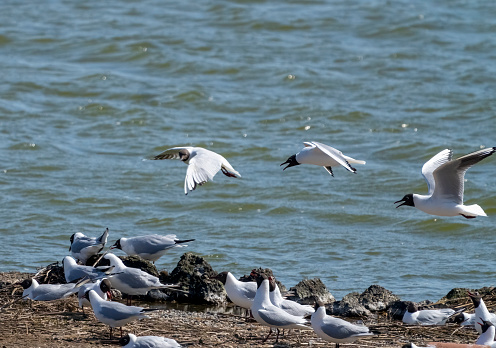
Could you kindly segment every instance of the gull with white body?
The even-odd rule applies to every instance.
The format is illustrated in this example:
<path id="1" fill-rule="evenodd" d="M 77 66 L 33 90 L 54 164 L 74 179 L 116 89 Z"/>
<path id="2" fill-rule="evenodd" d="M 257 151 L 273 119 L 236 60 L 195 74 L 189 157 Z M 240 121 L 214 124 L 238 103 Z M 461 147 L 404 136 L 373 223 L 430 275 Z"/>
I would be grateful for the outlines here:
<path id="1" fill-rule="evenodd" d="M 464 187 L 464 180 L 465 172 L 471 167 L 485 158 L 492 155 L 496 151 L 496 147 L 492 147 L 476 151 L 456 159 L 452 161 L 452 151 L 448 149 L 441 151 L 424 164 L 422 168 L 422 174 L 428 185 L 428 195 L 408 194 L 394 204 L 400 203 L 397 208 L 404 205 L 414 207 L 428 214 L 439 216 L 462 216 L 468 219 L 480 216 L 487 216 L 483 209 L 477 204 L 467 205 L 463 205 Z"/>
<path id="2" fill-rule="evenodd" d="M 474 312 L 473 316 L 474 324 L 475 328 L 480 335 L 482 332 L 482 326 L 476 323 L 481 320 L 489 322 L 496 323 L 496 314 L 489 312 L 480 294 L 476 292 L 475 293 L 467 292 L 472 301 L 474 305 Z"/>
<path id="3" fill-rule="evenodd" d="M 416 304 L 412 302 L 410 302 L 407 307 L 407 311 L 405 312 L 402 320 L 405 324 L 414 325 L 444 325 L 450 317 L 458 312 L 450 308 L 436 309 L 419 310 Z"/>
<path id="4" fill-rule="evenodd" d="M 484 319 L 479 319 L 476 325 L 481 327 L 480 332 L 481 333 L 475 344 L 478 345 L 488 346 L 492 348 L 496 348 L 496 343 L 494 339 L 495 337 L 496 332 L 495 327 L 490 321 L 482 320 Z"/>
<path id="5" fill-rule="evenodd" d="M 179 159 L 188 165 L 184 186 L 184 190 L 186 195 L 191 191 L 195 190 L 198 185 L 202 185 L 209 181 L 212 181 L 214 177 L 219 170 L 226 176 L 235 178 L 241 176 L 230 164 L 223 156 L 212 151 L 199 147 L 175 147 L 166 150 L 153 158 L 153 160 L 174 159 Z"/>
<path id="6" fill-rule="evenodd" d="M 173 339 L 163 337 L 159 336 L 137 336 L 130 333 L 125 336 L 121 338 L 119 342 L 123 348 L 180 348 L 181 346 Z"/>
<path id="7" fill-rule="evenodd" d="M 340 151 L 330 146 L 314 141 L 312 142 L 304 142 L 304 148 L 296 154 L 289 157 L 282 165 L 288 164 L 283 170 L 293 166 L 296 166 L 302 164 L 310 164 L 324 167 L 331 176 L 334 176 L 332 167 L 342 166 L 349 171 L 355 173 L 356 169 L 349 163 L 358 164 L 365 164 L 365 161 L 357 160 L 345 155 Z"/>
<path id="8" fill-rule="evenodd" d="M 109 230 L 107 227 L 103 234 L 99 237 L 89 237 L 80 232 L 71 235 L 70 239 L 71 245 L 69 250 L 74 258 L 83 264 L 86 264 L 86 262 L 90 257 L 99 253 L 104 247 L 107 241 Z"/>
<path id="9" fill-rule="evenodd" d="M 78 283 L 58 284 L 39 284 L 35 278 L 23 280 L 20 284 L 24 288 L 23 296 L 36 301 L 51 301 L 69 297 L 69 296 L 78 292 L 80 286 L 81 286 L 90 280 L 84 280 Z"/>
<path id="10" fill-rule="evenodd" d="M 111 248 L 112 249 L 116 248 L 123 251 L 128 255 L 137 255 L 146 260 L 154 262 L 158 260 L 162 256 L 170 249 L 177 247 L 187 247 L 185 243 L 193 241 L 196 239 L 181 240 L 177 239 L 175 235 L 172 234 L 163 236 L 161 235 L 154 234 L 152 235 L 147 235 L 128 238 L 119 238 Z"/>
<path id="11" fill-rule="evenodd" d="M 137 268 L 128 267 L 114 254 L 109 253 L 104 256 L 104 258 L 110 261 L 111 266 L 113 266 L 115 272 L 108 277 L 113 288 L 115 288 L 123 293 L 131 296 L 134 295 L 146 295 L 151 289 L 164 289 L 173 287 L 175 285 L 166 285 L 161 283 L 158 277 L 152 275 Z"/>
<path id="12" fill-rule="evenodd" d="M 91 303 L 86 299 L 85 294 L 88 290 L 93 290 L 104 300 L 110 300 L 112 296 L 111 293 L 111 284 L 109 280 L 105 278 L 100 279 L 93 283 L 87 283 L 80 287 L 78 293 L 78 297 L 79 307 L 83 309 L 84 314 L 84 306 L 91 307 Z"/>
<path id="13" fill-rule="evenodd" d="M 112 339 L 112 329 L 116 327 L 121 327 L 121 337 L 122 335 L 122 326 L 123 326 L 135 320 L 141 319 L 150 317 L 145 315 L 145 312 L 154 310 L 156 309 L 147 309 L 140 307 L 126 305 L 118 302 L 106 301 L 99 296 L 94 290 L 90 290 L 85 293 L 85 297 L 91 304 L 96 318 L 101 322 L 109 326 L 110 328 L 110 339 Z"/>
<path id="14" fill-rule="evenodd" d="M 253 282 L 246 282 L 240 281 L 233 276 L 230 272 L 222 272 L 212 278 L 218 280 L 224 284 L 225 290 L 230 300 L 236 305 L 249 310 L 252 306 L 257 290 L 257 283 L 252 281 Z"/>
<path id="15" fill-rule="evenodd" d="M 307 320 L 300 316 L 295 316 L 288 313 L 282 309 L 276 306 L 270 301 L 269 290 L 270 287 L 268 278 L 264 275 L 260 275 L 257 280 L 257 286 L 258 286 L 254 300 L 251 309 L 254 319 L 260 324 L 270 327 L 269 333 L 262 342 L 265 342 L 271 334 L 274 327 L 277 331 L 276 344 L 278 341 L 280 329 L 309 329 Z"/>
<path id="16" fill-rule="evenodd" d="M 340 343 L 350 343 L 362 338 L 367 338 L 375 335 L 369 331 L 369 328 L 363 325 L 357 325 L 342 319 L 331 316 L 326 314 L 325 306 L 317 301 L 315 312 L 311 315 L 311 325 L 318 337 L 328 342 L 335 343 L 336 348 L 339 348 Z"/>
<path id="17" fill-rule="evenodd" d="M 308 305 L 303 305 L 295 301 L 284 299 L 276 282 L 275 277 L 269 277 L 270 291 L 269 295 L 272 303 L 276 306 L 282 309 L 288 313 L 297 316 L 304 316 L 314 314 L 315 310 L 312 306 Z"/>
<path id="18" fill-rule="evenodd" d="M 65 278 L 68 283 L 83 278 L 87 278 L 93 280 L 100 279 L 104 277 L 113 270 L 113 267 L 102 267 L 97 268 L 89 266 L 78 265 L 75 259 L 70 256 L 66 256 L 63 260 L 63 266 Z"/>

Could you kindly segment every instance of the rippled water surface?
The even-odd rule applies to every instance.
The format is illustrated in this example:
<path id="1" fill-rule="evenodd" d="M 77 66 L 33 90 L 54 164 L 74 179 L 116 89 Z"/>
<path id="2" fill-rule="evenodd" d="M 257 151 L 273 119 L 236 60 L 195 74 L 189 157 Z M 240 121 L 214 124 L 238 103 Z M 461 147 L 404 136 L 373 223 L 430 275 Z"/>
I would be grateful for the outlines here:
<path id="1" fill-rule="evenodd" d="M 378 283 L 407 300 L 438 299 L 454 287 L 477 287 L 495 285 L 496 158 L 490 157 L 466 173 L 465 202 L 481 204 L 488 218 L 436 218 L 411 208 L 395 209 L 393 202 L 410 192 L 427 193 L 420 171 L 422 164 L 447 146 L 458 156 L 495 144 L 496 72 L 496 10 L 492 2 L 446 1 L 414 3 L 407 1 L 130 1 L 80 1 L 57 0 L 41 2 L 6 0 L 0 6 L 0 242 L 0 269 L 30 271 L 67 255 L 70 235 L 78 231 L 95 236 L 109 226 L 111 243 L 118 238 L 151 233 L 177 234 L 179 238 L 197 238 L 188 248 L 172 251 L 158 262 L 159 267 L 171 270 L 184 250 L 204 255 L 217 271 L 229 270 L 238 277 L 257 267 L 270 267 L 287 287 L 305 278 L 320 277 L 337 298 Z M 179 161 L 142 161 L 168 148 L 183 145 L 203 146 L 224 155 L 243 177 L 235 180 L 221 175 L 185 197 L 182 186 L 187 166 Z M 311 140 L 324 142 L 368 163 L 353 174 L 337 167 L 332 177 L 316 166 L 299 166 L 283 171 L 279 165 Z"/>

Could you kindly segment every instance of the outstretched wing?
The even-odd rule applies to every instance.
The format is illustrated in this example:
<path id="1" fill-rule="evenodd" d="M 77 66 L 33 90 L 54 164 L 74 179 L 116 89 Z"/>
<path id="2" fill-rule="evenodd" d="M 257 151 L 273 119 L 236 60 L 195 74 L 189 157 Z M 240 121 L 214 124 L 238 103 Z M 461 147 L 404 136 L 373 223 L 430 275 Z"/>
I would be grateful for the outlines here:
<path id="1" fill-rule="evenodd" d="M 197 185 L 202 185 L 213 178 L 217 172 L 221 169 L 222 161 L 223 157 L 216 153 L 202 148 L 197 148 L 190 158 L 185 180 L 184 190 L 186 195 L 190 191 L 196 189 Z"/>
<path id="2" fill-rule="evenodd" d="M 451 161 L 452 157 L 452 151 L 449 149 L 445 149 L 437 154 L 424 164 L 422 168 L 422 174 L 428 185 L 428 194 L 430 195 L 434 193 L 435 187 L 435 179 L 433 173 L 436 169 L 447 162 Z"/>
<path id="3" fill-rule="evenodd" d="M 324 144 L 316 142 L 312 142 L 316 147 L 327 155 L 329 156 L 348 170 L 354 173 L 356 171 L 348 162 L 344 157 L 341 151 L 338 150 L 334 148 Z"/>
<path id="4" fill-rule="evenodd" d="M 463 204 L 464 180 L 465 172 L 472 166 L 496 152 L 496 148 L 493 147 L 480 150 L 466 155 L 451 161 L 443 164 L 436 169 L 433 173 L 434 180 L 437 182 L 433 195 L 438 198 L 447 199 L 452 200 L 458 204 Z"/>
<path id="5" fill-rule="evenodd" d="M 175 159 L 180 159 L 180 156 L 179 151 L 183 150 L 187 150 L 190 151 L 192 147 L 175 147 L 166 150 L 159 154 L 154 157 L 153 156 L 153 160 Z"/>

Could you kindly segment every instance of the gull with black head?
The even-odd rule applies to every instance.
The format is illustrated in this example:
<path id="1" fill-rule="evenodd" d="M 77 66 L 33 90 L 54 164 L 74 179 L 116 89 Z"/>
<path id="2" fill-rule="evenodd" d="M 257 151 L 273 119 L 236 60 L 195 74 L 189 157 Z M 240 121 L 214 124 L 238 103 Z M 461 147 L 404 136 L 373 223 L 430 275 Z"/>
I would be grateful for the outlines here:
<path id="1" fill-rule="evenodd" d="M 299 152 L 289 157 L 282 165 L 288 164 L 284 169 L 302 164 L 310 164 L 324 167 L 331 176 L 334 176 L 332 167 L 342 166 L 349 171 L 355 173 L 356 169 L 350 165 L 350 163 L 359 164 L 365 164 L 365 161 L 357 160 L 345 155 L 340 151 L 330 146 L 314 141 L 312 142 L 304 142 L 304 148 Z"/>
<path id="2" fill-rule="evenodd" d="M 396 208 L 403 206 L 411 206 L 431 215 L 444 216 L 462 216 L 468 219 L 480 216 L 487 216 L 483 209 L 477 204 L 469 205 L 463 205 L 464 185 L 464 176 L 466 171 L 471 167 L 485 158 L 492 155 L 496 151 L 496 147 L 492 147 L 476 151 L 456 159 L 452 161 L 452 152 L 449 148 L 441 151 L 424 164 L 422 168 L 422 174 L 428 185 L 428 195 L 408 194 L 394 204 L 401 203 Z"/>
<path id="3" fill-rule="evenodd" d="M 80 232 L 71 235 L 70 239 L 71 245 L 69 250 L 74 258 L 83 264 L 86 264 L 86 262 L 90 257 L 99 253 L 104 247 L 106 243 L 109 232 L 109 230 L 107 227 L 103 234 L 99 237 L 89 237 Z"/>

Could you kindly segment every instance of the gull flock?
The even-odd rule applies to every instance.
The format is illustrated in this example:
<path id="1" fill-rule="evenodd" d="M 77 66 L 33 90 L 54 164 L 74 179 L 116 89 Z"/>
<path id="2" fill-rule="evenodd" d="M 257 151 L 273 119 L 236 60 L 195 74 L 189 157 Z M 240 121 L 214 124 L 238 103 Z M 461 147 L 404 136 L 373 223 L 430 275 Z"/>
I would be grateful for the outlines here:
<path id="1" fill-rule="evenodd" d="M 133 321 L 149 318 L 157 309 L 132 306 L 130 300 L 132 295 L 143 295 L 154 289 L 165 289 L 175 291 L 176 284 L 162 284 L 158 278 L 139 269 L 126 266 L 119 257 L 108 251 L 118 249 L 129 255 L 135 255 L 154 263 L 171 248 L 184 247 L 195 239 L 180 240 L 174 235 L 150 235 L 119 239 L 101 256 L 110 262 L 110 266 L 98 267 L 86 266 L 86 260 L 104 250 L 110 231 L 106 229 L 100 237 L 89 237 L 79 232 L 69 238 L 71 256 L 64 257 L 63 263 L 64 273 L 67 284 L 39 284 L 35 278 L 24 280 L 18 283 L 24 289 L 23 298 L 35 301 L 51 301 L 77 294 L 80 308 L 91 307 L 96 319 L 110 328 L 110 339 L 114 328 L 120 328 L 121 345 L 127 347 L 181 347 L 175 340 L 154 336 L 137 337 L 131 333 L 123 336 L 122 327 Z M 343 344 L 375 336 L 364 324 L 358 324 L 328 315 L 324 304 L 317 299 L 314 307 L 288 300 L 283 297 L 273 277 L 252 273 L 257 282 L 242 282 L 229 272 L 223 272 L 214 277 L 224 285 L 227 295 L 234 304 L 247 309 L 258 323 L 269 328 L 268 335 L 262 339 L 264 343 L 275 330 L 277 343 L 281 329 L 313 330 L 318 338 L 334 344 L 336 348 Z M 401 206 L 412 206 L 428 214 L 442 216 L 461 216 L 468 219 L 487 215 L 478 204 L 463 205 L 464 179 L 466 171 L 472 166 L 496 152 L 495 146 L 470 153 L 456 159 L 452 158 L 452 151 L 448 149 L 441 151 L 424 164 L 421 172 L 428 185 L 428 195 L 407 194 L 397 202 Z M 476 343 L 496 347 L 494 339 L 495 332 L 496 314 L 489 312 L 480 295 L 476 293 L 468 293 L 475 306 L 475 313 L 471 314 L 447 308 L 420 310 L 411 302 L 403 316 L 403 323 L 411 325 L 443 325 L 450 319 L 463 326 L 474 326 L 480 335 Z M 222 155 L 200 147 L 173 147 L 152 158 L 156 160 L 179 159 L 187 165 L 184 187 L 185 195 L 209 181 L 220 171 L 228 177 L 238 178 L 242 177 Z M 281 165 L 288 165 L 282 170 L 303 164 L 322 166 L 333 177 L 335 168 L 342 167 L 353 173 L 358 172 L 351 164 L 366 164 L 361 160 L 357 160 L 328 145 L 313 141 L 304 143 L 304 149 L 290 157 Z M 128 296 L 128 305 L 112 300 L 111 289 L 116 289 Z M 418 347 L 412 342 L 410 347 Z"/>

